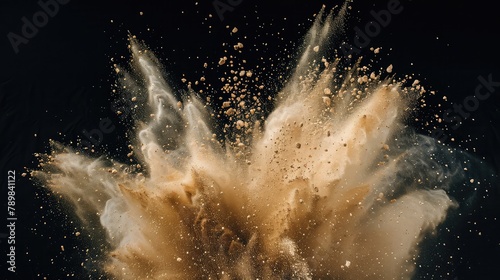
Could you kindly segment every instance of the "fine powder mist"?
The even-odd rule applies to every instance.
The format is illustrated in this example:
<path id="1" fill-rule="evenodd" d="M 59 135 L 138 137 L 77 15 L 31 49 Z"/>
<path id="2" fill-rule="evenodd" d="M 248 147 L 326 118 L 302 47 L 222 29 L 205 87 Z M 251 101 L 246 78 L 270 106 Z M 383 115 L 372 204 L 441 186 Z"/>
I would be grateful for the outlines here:
<path id="1" fill-rule="evenodd" d="M 264 114 L 260 101 L 269 97 L 259 94 L 262 87 L 258 71 L 238 68 L 226 57 L 217 62 L 218 67 L 234 67 L 234 77 L 226 80 L 221 93 L 226 99 L 218 112 L 212 112 L 215 104 L 193 90 L 179 98 L 164 79 L 158 61 L 148 49 L 134 38 L 130 37 L 131 71 L 116 68 L 129 91 L 126 98 L 138 104 L 134 114 L 134 135 L 130 140 L 131 155 L 139 164 L 120 163 L 110 158 L 94 158 L 54 142 L 52 154 L 40 157 L 41 168 L 31 173 L 45 186 L 68 201 L 86 228 L 100 228 L 105 236 L 95 239 L 107 240 L 109 249 L 102 264 L 103 273 L 118 279 L 409 279 L 413 274 L 421 240 L 434 231 L 456 204 L 446 193 L 459 168 L 441 164 L 432 154 L 446 155 L 433 139 L 414 132 L 404 124 L 425 91 L 416 81 L 397 80 L 385 71 L 372 71 L 360 62 L 348 67 L 341 66 L 342 58 L 330 61 L 324 58 L 329 39 L 341 28 L 346 8 L 342 7 L 335 17 L 320 12 L 305 39 L 303 51 L 292 74 L 275 98 L 274 110 Z M 214 124 L 224 117 L 226 123 L 222 133 L 217 133 Z M 235 44 L 235 53 L 243 48 L 243 44 Z"/>

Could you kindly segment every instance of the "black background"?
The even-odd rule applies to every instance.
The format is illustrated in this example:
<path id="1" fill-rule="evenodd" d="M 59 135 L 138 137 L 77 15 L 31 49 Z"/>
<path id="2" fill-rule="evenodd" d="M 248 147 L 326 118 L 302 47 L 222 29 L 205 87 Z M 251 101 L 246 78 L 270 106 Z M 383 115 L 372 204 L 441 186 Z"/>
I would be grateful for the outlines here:
<path id="1" fill-rule="evenodd" d="M 0 274 L 13 279 L 32 279 L 46 276 L 50 279 L 63 279 L 72 274 L 78 279 L 88 278 L 88 271 L 79 266 L 84 259 L 85 238 L 74 238 L 75 219 L 64 205 L 26 177 L 21 177 L 25 167 L 33 168 L 37 165 L 33 153 L 49 151 L 48 138 L 74 146 L 76 140 L 83 137 L 82 131 L 97 128 L 101 119 L 109 117 L 117 129 L 104 136 L 102 144 L 96 148 L 96 154 L 112 154 L 124 158 L 126 128 L 111 110 L 111 90 L 115 77 L 112 66 L 115 61 L 125 65 L 128 57 L 127 38 L 129 33 L 136 35 L 153 49 L 163 64 L 173 86 L 181 88 L 180 76 L 199 77 L 205 61 L 216 61 L 222 55 L 222 42 L 233 42 L 229 33 L 233 26 L 239 27 L 238 36 L 247 35 L 248 59 L 257 65 L 259 57 L 270 58 L 282 73 L 287 60 L 278 59 L 284 52 L 295 53 L 303 36 L 310 26 L 314 15 L 324 3 L 330 9 L 341 1 L 266 1 L 244 0 L 231 11 L 225 12 L 223 22 L 219 19 L 211 1 L 154 1 L 150 0 L 118 1 L 73 0 L 61 7 L 27 44 L 21 44 L 16 55 L 7 37 L 8 32 L 20 34 L 23 15 L 30 19 L 40 8 L 36 1 L 4 0 L 0 3 L 0 136 L 1 220 L 6 221 L 7 170 L 15 170 L 17 175 L 16 196 L 18 218 L 16 232 L 17 274 L 7 273 L 5 261 L 6 239 L 1 239 Z M 500 23 L 498 9 L 489 1 L 401 1 L 404 10 L 393 18 L 370 43 L 369 47 L 382 47 L 382 61 L 384 65 L 393 64 L 397 74 L 416 74 L 425 86 L 437 91 L 438 97 L 432 99 L 429 111 L 421 113 L 421 119 L 429 118 L 441 97 L 447 95 L 448 101 L 443 108 L 451 108 L 451 103 L 462 103 L 465 97 L 473 95 L 480 76 L 486 77 L 491 74 L 494 81 L 500 81 L 499 31 Z M 498 279 L 500 272 L 499 185 L 493 180 L 479 192 L 481 198 L 474 209 L 463 213 L 466 217 L 451 226 L 451 234 L 443 227 L 441 240 L 427 242 L 428 252 L 421 260 L 415 279 Z M 500 108 L 499 88 L 455 130 L 447 130 L 447 144 L 469 151 L 492 167 L 491 176 L 500 172 L 499 128 Z M 369 11 L 385 9 L 388 1 L 355 1 L 343 38 L 352 44 L 355 26 L 364 27 L 372 18 Z M 430 133 L 416 123 L 416 128 L 423 133 Z M 204 73 L 209 76 L 217 77 L 217 73 Z M 279 80 L 273 86 L 280 88 Z M 62 253 L 61 244 L 67 248 Z M 2 226 L 0 234 L 7 230 Z"/>

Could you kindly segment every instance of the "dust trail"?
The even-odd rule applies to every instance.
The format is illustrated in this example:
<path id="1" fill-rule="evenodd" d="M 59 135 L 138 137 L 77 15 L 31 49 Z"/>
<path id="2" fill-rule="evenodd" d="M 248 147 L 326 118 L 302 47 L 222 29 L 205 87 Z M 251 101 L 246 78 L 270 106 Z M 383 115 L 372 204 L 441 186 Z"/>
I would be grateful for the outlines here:
<path id="1" fill-rule="evenodd" d="M 411 278 L 420 240 L 444 220 L 447 212 L 455 204 L 445 192 L 457 167 L 441 166 L 428 152 L 437 148 L 432 139 L 412 132 L 402 124 L 419 92 L 413 87 L 407 87 L 359 65 L 340 69 L 338 61 L 330 62 L 321 57 L 329 38 L 342 23 L 345 6 L 337 17 L 319 15 L 306 38 L 304 50 L 294 73 L 278 96 L 275 108 L 262 125 L 253 115 L 254 105 L 230 102 L 223 107 L 231 122 L 229 128 L 238 136 L 223 146 L 212 132 L 209 111 L 194 92 L 180 101 L 162 77 L 161 68 L 151 52 L 132 38 L 130 42 L 134 73 L 129 74 L 132 91 L 144 106 L 142 114 L 136 116 L 136 136 L 133 140 L 133 154 L 142 164 L 136 167 L 103 159 L 91 158 L 55 144 L 53 153 L 42 160 L 43 169 L 34 172 L 51 190 L 69 200 L 84 223 L 93 223 L 97 212 L 100 227 L 104 228 L 112 248 L 105 266 L 106 272 L 120 279 L 391 279 Z M 251 78 L 252 74 L 247 72 L 239 76 Z M 238 87 L 230 86 L 232 91 L 238 92 Z"/>

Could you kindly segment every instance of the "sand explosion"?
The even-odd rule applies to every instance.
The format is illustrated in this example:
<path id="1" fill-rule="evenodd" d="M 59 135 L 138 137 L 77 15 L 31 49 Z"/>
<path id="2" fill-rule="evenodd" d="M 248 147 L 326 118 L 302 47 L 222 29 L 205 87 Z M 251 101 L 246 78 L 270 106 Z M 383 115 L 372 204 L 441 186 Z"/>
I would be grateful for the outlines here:
<path id="1" fill-rule="evenodd" d="M 319 14 L 305 40 L 305 47 L 292 76 L 276 97 L 275 108 L 263 122 L 259 115 L 261 95 L 252 71 L 238 69 L 223 89 L 229 97 L 220 110 L 227 118 L 225 141 L 221 141 L 209 121 L 217 113 L 211 113 L 199 94 L 193 92 L 179 101 L 162 76 L 161 68 L 151 52 L 131 37 L 132 73 L 126 73 L 135 102 L 142 104 L 143 112 L 135 116 L 137 132 L 132 142 L 133 156 L 142 163 L 139 167 L 101 158 L 96 159 L 57 145 L 53 153 L 42 159 L 42 169 L 33 173 L 49 188 L 70 201 L 83 223 L 94 223 L 97 212 L 99 222 L 92 226 L 104 228 L 111 248 L 103 269 L 110 275 L 119 279 L 397 279 L 411 277 L 418 254 L 418 243 L 444 220 L 447 212 L 454 204 L 445 191 L 447 174 L 455 171 L 438 163 L 431 155 L 436 148 L 433 139 L 412 132 L 403 122 L 414 102 L 423 89 L 415 85 L 407 87 L 357 64 L 349 68 L 340 67 L 339 60 L 329 62 L 321 56 L 328 38 L 336 31 L 345 11 L 335 18 Z M 227 59 L 222 58 L 219 64 L 225 64 Z"/>

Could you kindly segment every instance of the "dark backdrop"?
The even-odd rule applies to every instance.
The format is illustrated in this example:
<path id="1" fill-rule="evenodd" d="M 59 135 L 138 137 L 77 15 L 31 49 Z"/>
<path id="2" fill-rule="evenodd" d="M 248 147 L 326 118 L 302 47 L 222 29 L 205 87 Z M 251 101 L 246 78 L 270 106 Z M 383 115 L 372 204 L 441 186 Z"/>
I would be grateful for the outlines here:
<path id="1" fill-rule="evenodd" d="M 111 134 L 105 134 L 102 143 L 96 149 L 96 154 L 118 154 L 123 158 L 126 152 L 124 138 L 126 127 L 120 123 L 110 107 L 113 98 L 110 92 L 115 79 L 112 65 L 117 61 L 124 65 L 129 55 L 126 46 L 129 32 L 138 36 L 154 50 L 163 64 L 172 84 L 180 85 L 180 76 L 197 77 L 205 61 L 219 59 L 223 42 L 229 42 L 229 29 L 225 26 L 236 27 L 248 37 L 249 49 L 259 48 L 260 52 L 247 53 L 256 64 L 259 57 L 270 57 L 277 67 L 284 67 L 283 52 L 295 46 L 289 42 L 299 42 L 311 24 L 312 15 L 324 4 L 331 8 L 340 1 L 267 1 L 247 0 L 218 2 L 235 4 L 232 10 L 224 12 L 222 22 L 211 1 L 158 1 L 147 0 L 121 1 L 72 0 L 59 5 L 59 10 L 48 17 L 45 23 L 15 50 L 8 38 L 10 31 L 22 36 L 23 16 L 30 20 L 41 8 L 37 1 L 3 0 L 0 4 L 0 178 L 1 182 L 0 233 L 0 277 L 5 274 L 11 279 L 32 279 L 36 278 L 63 279 L 72 274 L 78 279 L 88 278 L 88 272 L 79 265 L 87 258 L 80 248 L 86 248 L 85 240 L 74 236 L 74 225 L 77 221 L 63 204 L 21 174 L 25 169 L 37 166 L 33 153 L 49 151 L 48 138 L 75 146 L 76 139 L 83 138 L 83 130 L 96 129 L 103 118 L 110 118 L 117 127 Z M 402 1 L 403 11 L 391 19 L 361 52 L 366 55 L 368 47 L 382 47 L 382 64 L 394 64 L 395 73 L 416 74 L 425 85 L 437 91 L 439 98 L 430 99 L 430 110 L 420 113 L 421 120 L 429 119 L 444 95 L 449 99 L 443 108 L 453 108 L 451 103 L 461 104 L 469 96 L 473 96 L 480 76 L 500 82 L 498 35 L 500 25 L 498 9 L 488 1 Z M 468 151 L 491 166 L 492 170 L 479 166 L 493 178 L 478 191 L 479 199 L 473 209 L 463 210 L 460 218 L 440 228 L 441 238 L 424 242 L 428 253 L 420 258 L 416 279 L 498 279 L 500 270 L 499 189 L 494 177 L 500 169 L 499 128 L 499 87 L 455 129 L 444 131 L 443 142 Z M 16 170 L 16 258 L 17 274 L 7 273 L 5 260 L 7 252 L 6 226 L 7 206 L 7 170 Z M 354 26 L 363 28 L 373 18 L 369 11 L 385 9 L 389 1 L 378 1 L 374 4 L 363 4 L 373 1 L 356 1 L 342 40 L 353 44 Z M 413 124 L 421 133 L 430 134 L 435 130 L 423 129 L 418 122 Z"/>

